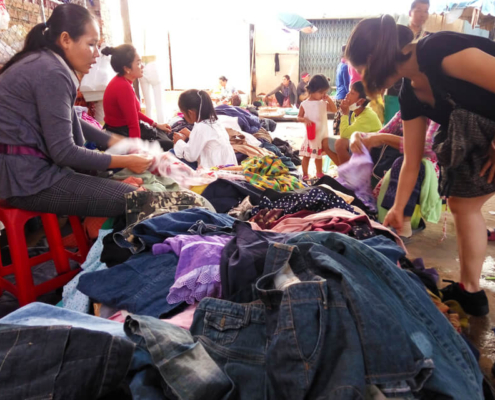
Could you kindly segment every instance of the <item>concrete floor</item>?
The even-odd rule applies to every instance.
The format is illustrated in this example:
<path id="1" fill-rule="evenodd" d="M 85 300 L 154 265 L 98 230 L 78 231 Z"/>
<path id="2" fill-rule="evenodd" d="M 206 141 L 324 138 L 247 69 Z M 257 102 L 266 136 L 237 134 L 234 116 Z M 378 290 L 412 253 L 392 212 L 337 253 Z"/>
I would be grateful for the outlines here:
<path id="1" fill-rule="evenodd" d="M 452 215 L 448 213 L 447 220 L 447 239 L 441 243 L 443 224 L 443 218 L 440 224 L 428 224 L 426 229 L 412 237 L 407 245 L 410 258 L 423 258 L 427 267 L 437 269 L 441 279 L 459 280 L 459 266 L 455 230 Z M 489 316 L 480 318 L 471 317 L 469 330 L 464 331 L 481 353 L 480 365 L 487 376 L 491 376 L 491 369 L 495 359 L 495 335 L 493 331 L 495 318 L 495 281 L 487 280 L 486 277 L 495 276 L 495 242 L 488 242 L 488 250 L 482 273 L 481 285 L 488 297 L 490 306 Z M 488 227 L 495 228 L 495 215 L 491 215 L 490 211 L 495 212 L 495 196 L 484 207 L 483 212 Z M 443 287 L 449 283 L 439 283 Z M 495 379 L 492 378 L 492 383 L 495 383 Z"/>

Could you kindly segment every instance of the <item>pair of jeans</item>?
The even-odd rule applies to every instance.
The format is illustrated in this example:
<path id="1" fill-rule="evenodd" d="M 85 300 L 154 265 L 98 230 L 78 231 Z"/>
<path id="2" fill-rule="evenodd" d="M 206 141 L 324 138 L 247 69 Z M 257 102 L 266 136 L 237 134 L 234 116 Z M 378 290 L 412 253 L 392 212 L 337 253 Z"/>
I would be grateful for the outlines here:
<path id="1" fill-rule="evenodd" d="M 319 398 L 350 399 L 364 397 L 365 374 L 359 337 L 338 281 L 327 281 L 309 271 L 302 260 L 291 260 L 293 247 L 276 244 L 269 248 L 266 258 L 266 264 L 272 271 L 257 281 L 255 292 L 259 300 L 246 304 L 238 304 L 216 299 L 204 299 L 197 308 L 191 330 L 233 382 L 240 399 L 315 399 Z M 280 274 L 294 268 L 293 261 L 296 261 L 297 278 L 301 281 L 282 289 L 277 289 Z"/>
<path id="2" fill-rule="evenodd" d="M 121 310 L 126 310 L 133 313 L 157 317 L 174 311 L 178 311 L 178 307 L 182 307 L 184 303 L 169 304 L 166 299 L 173 284 L 178 261 L 178 257 L 173 253 L 154 256 L 151 252 L 145 252 L 131 257 L 122 264 L 113 268 L 81 275 L 77 289 L 97 302 Z"/>
<path id="3" fill-rule="evenodd" d="M 182 400 L 223 399 L 232 389 L 232 384 L 228 378 L 208 354 L 201 343 L 195 342 L 189 331 L 151 317 L 132 315 L 127 318 L 124 327 L 126 333 L 131 340 L 137 344 L 139 357 L 135 360 L 144 366 L 150 362 L 158 372 L 163 392 L 164 398 L 177 398 Z M 157 398 L 156 385 L 151 384 L 146 391 L 148 397 L 139 394 L 137 383 L 142 384 L 147 381 L 142 374 L 137 374 L 131 383 L 134 398 L 140 398 L 148 400 Z M 148 382 L 156 382 L 154 372 L 147 370 Z M 150 359 L 146 358 L 146 353 L 150 355 Z M 134 367 L 139 367 L 138 363 Z"/>
<path id="4" fill-rule="evenodd" d="M 132 243 L 126 240 L 127 235 L 115 234 L 114 237 L 116 243 L 123 248 L 134 249 L 133 252 L 137 253 L 144 250 L 146 246 L 151 246 L 157 243 L 162 243 L 166 238 L 182 234 L 187 234 L 189 229 L 200 221 L 202 221 L 206 224 L 215 225 L 222 227 L 231 227 L 236 219 L 224 214 L 219 214 L 200 208 L 191 208 L 180 212 L 176 212 L 160 215 L 137 224 L 132 230 L 132 236 L 135 236 L 138 241 Z"/>
<path id="5" fill-rule="evenodd" d="M 0 399 L 82 399 L 97 399 L 117 390 L 125 378 L 132 359 L 135 345 L 126 339 L 112 336 L 106 333 L 65 326 L 56 326 L 36 327 L 12 325 L 0 325 Z"/>
<path id="6" fill-rule="evenodd" d="M 407 394 L 407 388 L 391 384 L 390 378 L 394 376 L 398 383 L 405 382 L 414 393 L 423 391 L 461 399 L 482 399 L 482 376 L 477 362 L 461 337 L 431 301 L 423 285 L 417 277 L 399 268 L 383 255 L 358 241 L 337 233 L 311 232 L 300 234 L 287 242 L 297 246 L 314 272 L 323 277 L 338 276 L 342 281 L 342 286 L 360 334 L 368 383 L 378 385 L 387 396 Z"/>

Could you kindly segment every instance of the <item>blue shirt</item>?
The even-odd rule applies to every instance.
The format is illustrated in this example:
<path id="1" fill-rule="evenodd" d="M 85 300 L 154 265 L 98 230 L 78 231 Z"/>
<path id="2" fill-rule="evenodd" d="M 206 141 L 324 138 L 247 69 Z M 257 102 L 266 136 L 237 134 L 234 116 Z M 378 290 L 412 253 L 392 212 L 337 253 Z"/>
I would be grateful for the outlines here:
<path id="1" fill-rule="evenodd" d="M 340 62 L 337 68 L 336 84 L 337 88 L 336 99 L 339 100 L 343 100 L 349 91 L 350 79 L 348 70 L 348 66 L 346 63 Z"/>

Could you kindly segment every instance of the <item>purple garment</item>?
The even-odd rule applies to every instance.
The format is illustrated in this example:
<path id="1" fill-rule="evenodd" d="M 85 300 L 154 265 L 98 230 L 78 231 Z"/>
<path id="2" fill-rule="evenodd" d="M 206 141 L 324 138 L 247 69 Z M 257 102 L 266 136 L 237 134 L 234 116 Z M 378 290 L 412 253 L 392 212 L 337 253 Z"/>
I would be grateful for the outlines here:
<path id="1" fill-rule="evenodd" d="M 373 171 L 373 161 L 367 149 L 362 145 L 363 154 L 352 154 L 351 159 L 346 163 L 338 167 L 338 176 L 337 181 L 350 190 L 354 191 L 357 197 L 372 211 L 377 211 L 376 201 L 372 193 L 371 183 L 371 179 Z"/>
<path id="2" fill-rule="evenodd" d="M 173 252 L 180 258 L 177 266 L 174 283 L 170 289 L 167 300 L 169 304 L 173 304 L 185 301 L 189 304 L 193 304 L 205 297 L 210 297 L 221 298 L 220 262 L 221 254 L 224 247 L 232 238 L 232 236 L 226 235 L 207 236 L 193 235 L 180 235 L 166 239 L 163 244 L 154 244 L 152 250 L 154 255 L 158 255 Z"/>

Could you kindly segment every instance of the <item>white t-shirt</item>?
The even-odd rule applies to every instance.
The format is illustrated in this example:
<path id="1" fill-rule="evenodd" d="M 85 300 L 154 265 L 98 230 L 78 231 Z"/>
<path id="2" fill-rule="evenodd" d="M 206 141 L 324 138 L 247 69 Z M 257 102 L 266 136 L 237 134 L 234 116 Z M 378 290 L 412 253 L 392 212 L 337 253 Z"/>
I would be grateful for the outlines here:
<path id="1" fill-rule="evenodd" d="M 216 122 L 212 123 L 208 121 L 193 124 L 195 125 L 190 135 L 188 143 L 180 140 L 174 145 L 174 151 L 177 157 L 182 158 L 190 162 L 198 162 L 199 166 L 208 169 L 215 166 L 224 165 L 237 165 L 237 160 L 233 149 L 230 143 L 229 135 L 223 126 Z"/>

